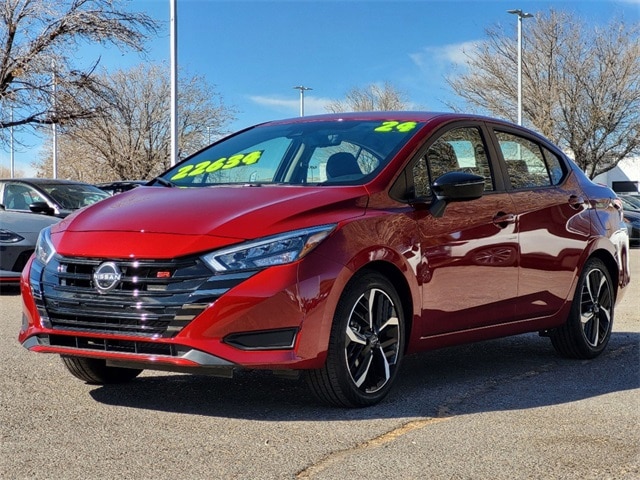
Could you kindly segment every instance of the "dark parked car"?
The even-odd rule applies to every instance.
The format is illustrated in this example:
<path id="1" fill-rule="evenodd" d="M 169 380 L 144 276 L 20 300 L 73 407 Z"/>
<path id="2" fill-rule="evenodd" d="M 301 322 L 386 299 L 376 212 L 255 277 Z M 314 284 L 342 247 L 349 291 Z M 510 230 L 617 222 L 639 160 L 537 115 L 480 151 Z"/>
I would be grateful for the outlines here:
<path id="1" fill-rule="evenodd" d="M 134 378 L 144 369 L 164 369 L 226 375 L 243 368 L 302 371 L 315 394 L 326 403 L 348 407 L 372 405 L 385 397 L 395 381 L 406 353 L 533 331 L 548 337 L 561 356 L 586 359 L 598 356 L 610 340 L 616 304 L 629 282 L 628 239 L 620 201 L 611 189 L 594 184 L 559 149 L 532 131 L 499 120 L 466 115 L 411 112 L 381 112 L 326 115 L 270 122 L 240 131 L 187 158 L 147 185 L 117 195 L 77 212 L 41 233 L 35 255 L 22 274 L 24 320 L 18 339 L 30 351 L 59 354 L 70 373 L 89 383 L 123 382 Z"/>
<path id="2" fill-rule="evenodd" d="M 624 211 L 624 216 L 623 218 L 628 230 L 630 246 L 640 246 L 640 197 L 632 195 L 621 195 L 620 198 L 621 199 Z"/>
<path id="3" fill-rule="evenodd" d="M 58 222 L 59 218 L 28 213 L 14 212 L 9 212 L 0 206 L 0 285 L 18 285 L 21 273 L 29 258 L 34 251 L 39 232 L 44 228 Z"/>
<path id="4" fill-rule="evenodd" d="M 31 178 L 23 178 L 21 179 L 0 179 L 0 203 L 9 211 L 33 212 L 56 216 L 61 218 L 65 217 L 74 211 L 108 197 L 107 193 L 94 186 L 81 182 L 57 179 Z"/>
<path id="5" fill-rule="evenodd" d="M 95 184 L 95 186 L 108 193 L 111 195 L 124 192 L 145 184 L 149 182 L 146 181 L 138 180 L 133 180 L 129 181 L 121 181 L 107 182 Z"/>
<path id="6" fill-rule="evenodd" d="M 632 209 L 636 210 L 640 210 L 640 194 L 630 193 L 624 194 L 619 194 L 620 197 L 625 204 Z"/>

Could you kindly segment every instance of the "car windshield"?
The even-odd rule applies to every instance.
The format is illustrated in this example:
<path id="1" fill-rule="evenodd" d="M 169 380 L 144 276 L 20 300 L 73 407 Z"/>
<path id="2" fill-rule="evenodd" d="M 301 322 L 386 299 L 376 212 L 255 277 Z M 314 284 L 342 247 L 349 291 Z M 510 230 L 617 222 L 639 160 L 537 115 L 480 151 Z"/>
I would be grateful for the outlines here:
<path id="1" fill-rule="evenodd" d="M 39 185 L 50 197 L 64 209 L 73 210 L 81 208 L 92 204 L 98 201 L 109 197 L 109 194 L 92 185 L 76 184 L 53 183 L 51 184 L 43 184 Z"/>
<path id="2" fill-rule="evenodd" d="M 627 209 L 632 210 L 636 210 L 636 211 L 640 210 L 640 197 L 638 197 L 631 195 L 626 195 L 620 197 L 623 203 L 624 208 Z"/>
<path id="3" fill-rule="evenodd" d="M 362 184 L 372 179 L 419 129 L 423 125 L 417 122 L 343 120 L 345 121 L 317 121 L 257 126 L 222 140 L 194 155 L 165 173 L 161 177 L 175 185 L 185 187 L 208 186 L 223 184 L 288 184 L 301 185 Z"/>

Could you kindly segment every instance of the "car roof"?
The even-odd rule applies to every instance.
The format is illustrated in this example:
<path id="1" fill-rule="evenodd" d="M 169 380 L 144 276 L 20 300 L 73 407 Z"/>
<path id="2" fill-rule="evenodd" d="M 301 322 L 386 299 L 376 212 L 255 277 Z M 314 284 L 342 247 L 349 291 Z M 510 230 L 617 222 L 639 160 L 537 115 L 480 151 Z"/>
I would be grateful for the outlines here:
<path id="1" fill-rule="evenodd" d="M 93 185 L 101 188 L 106 187 L 115 186 L 138 185 L 143 185 L 147 183 L 150 183 L 146 180 L 124 180 L 120 181 L 117 181 L 97 183 Z"/>
<path id="2" fill-rule="evenodd" d="M 265 122 L 267 124 L 294 123 L 299 123 L 321 121 L 360 120 L 387 120 L 429 122 L 433 120 L 437 119 L 443 122 L 458 120 L 466 120 L 487 121 L 508 124 L 512 123 L 495 118 L 477 115 L 448 112 L 410 111 L 369 111 L 365 112 L 347 112 L 324 114 L 290 118 Z"/>
<path id="3" fill-rule="evenodd" d="M 6 178 L 4 179 L 0 179 L 0 182 L 13 182 L 29 184 L 35 185 L 54 184 L 86 184 L 86 182 L 62 179 L 40 178 L 14 178 L 10 179 Z"/>

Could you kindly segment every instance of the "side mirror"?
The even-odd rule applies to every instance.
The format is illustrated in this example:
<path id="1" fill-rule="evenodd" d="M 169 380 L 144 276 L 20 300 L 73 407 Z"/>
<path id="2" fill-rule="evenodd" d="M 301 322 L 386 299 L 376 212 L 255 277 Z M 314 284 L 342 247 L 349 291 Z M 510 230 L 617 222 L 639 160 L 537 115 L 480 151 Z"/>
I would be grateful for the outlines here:
<path id="1" fill-rule="evenodd" d="M 431 205 L 430 210 L 431 214 L 435 217 L 442 217 L 447 204 L 450 202 L 474 200 L 483 196 L 485 181 L 483 177 L 474 174 L 463 172 L 448 172 L 436 179 L 432 186 L 435 198 Z"/>
<path id="2" fill-rule="evenodd" d="M 29 205 L 29 208 L 32 212 L 37 213 L 49 215 L 54 215 L 55 211 L 54 209 L 49 206 L 46 202 L 40 202 L 42 201 L 38 202 L 34 202 Z"/>

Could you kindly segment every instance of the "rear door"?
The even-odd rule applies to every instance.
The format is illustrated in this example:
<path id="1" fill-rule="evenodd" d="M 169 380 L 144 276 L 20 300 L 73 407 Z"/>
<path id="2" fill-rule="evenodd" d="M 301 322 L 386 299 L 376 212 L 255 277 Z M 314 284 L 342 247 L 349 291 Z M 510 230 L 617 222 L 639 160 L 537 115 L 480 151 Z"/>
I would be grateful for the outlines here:
<path id="1" fill-rule="evenodd" d="M 518 217 L 520 256 L 516 316 L 520 319 L 547 316 L 557 312 L 569 294 L 581 254 L 584 249 L 590 233 L 590 223 L 582 192 L 577 181 L 559 153 L 555 153 L 553 147 L 532 136 L 514 129 L 498 127 L 493 129 L 498 149 L 504 163 L 509 191 Z"/>

